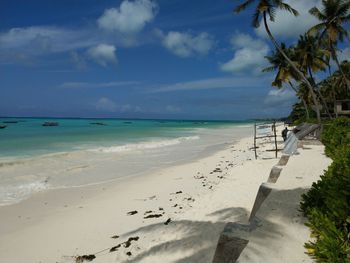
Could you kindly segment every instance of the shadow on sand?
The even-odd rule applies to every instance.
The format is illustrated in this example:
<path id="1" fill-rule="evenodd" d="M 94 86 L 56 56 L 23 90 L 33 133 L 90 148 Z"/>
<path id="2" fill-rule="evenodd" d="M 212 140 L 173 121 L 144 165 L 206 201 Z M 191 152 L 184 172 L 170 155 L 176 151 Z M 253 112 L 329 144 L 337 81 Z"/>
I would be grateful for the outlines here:
<path id="1" fill-rule="evenodd" d="M 214 254 L 220 234 L 228 222 L 247 222 L 250 212 L 244 208 L 238 207 L 232 207 L 216 211 L 208 215 L 208 221 L 202 221 L 180 220 L 171 222 L 167 227 L 163 222 L 146 226 L 124 234 L 126 236 L 137 235 L 141 237 L 156 237 L 149 242 L 156 240 L 156 244 L 150 247 L 145 251 L 138 254 L 136 253 L 133 257 L 121 262 L 143 262 L 147 259 L 149 260 L 154 257 L 159 257 L 164 258 L 166 263 L 167 254 L 168 256 L 175 254 L 177 259 L 170 261 L 174 263 L 208 263 L 212 262 Z M 263 209 L 259 211 L 258 215 L 263 225 L 268 224 L 270 231 L 266 232 L 258 232 L 254 239 L 258 244 L 256 247 L 263 249 L 265 244 L 276 241 L 276 237 L 283 235 L 283 230 L 279 225 L 268 220 L 271 213 L 280 217 L 284 220 L 290 221 L 292 216 L 298 214 L 301 218 L 301 214 L 298 210 L 299 206 L 300 195 L 307 190 L 298 188 L 289 190 L 274 190 L 267 200 L 267 203 L 262 206 Z M 287 205 L 279 206 L 278 210 L 274 208 L 274 202 L 278 203 L 281 200 L 288 200 Z M 169 241 L 161 241 L 162 234 L 170 237 Z M 259 255 L 261 249 L 256 249 L 251 252 Z M 305 224 L 302 219 L 299 224 Z"/>

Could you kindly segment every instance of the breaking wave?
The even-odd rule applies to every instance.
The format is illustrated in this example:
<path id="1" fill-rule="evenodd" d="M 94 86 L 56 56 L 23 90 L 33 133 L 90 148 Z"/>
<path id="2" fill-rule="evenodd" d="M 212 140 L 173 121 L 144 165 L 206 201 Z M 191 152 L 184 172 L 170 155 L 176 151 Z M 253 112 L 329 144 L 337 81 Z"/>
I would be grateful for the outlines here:
<path id="1" fill-rule="evenodd" d="M 176 145 L 186 141 L 198 140 L 201 137 L 197 136 L 190 136 L 186 137 L 182 137 L 171 139 L 161 140 L 157 140 L 144 142 L 128 144 L 117 146 L 105 147 L 101 147 L 94 149 L 93 149 L 89 151 L 104 153 L 115 153 L 120 152 L 150 149 L 154 149 L 159 148 Z"/>

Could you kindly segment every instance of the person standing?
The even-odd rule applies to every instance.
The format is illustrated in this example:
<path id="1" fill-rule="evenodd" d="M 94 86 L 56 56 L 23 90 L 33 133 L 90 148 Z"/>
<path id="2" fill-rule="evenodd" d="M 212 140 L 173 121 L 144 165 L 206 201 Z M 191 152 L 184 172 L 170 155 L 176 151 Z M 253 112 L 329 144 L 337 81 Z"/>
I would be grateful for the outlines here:
<path id="1" fill-rule="evenodd" d="M 289 131 L 287 127 L 285 127 L 285 128 L 282 132 L 282 137 L 284 141 L 286 141 L 288 132 Z"/>

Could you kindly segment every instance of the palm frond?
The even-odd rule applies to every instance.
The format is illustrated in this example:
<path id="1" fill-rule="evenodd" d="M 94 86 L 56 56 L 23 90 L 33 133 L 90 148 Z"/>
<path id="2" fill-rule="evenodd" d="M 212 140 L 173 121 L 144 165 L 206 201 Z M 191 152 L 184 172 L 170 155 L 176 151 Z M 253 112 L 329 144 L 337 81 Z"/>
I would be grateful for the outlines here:
<path id="1" fill-rule="evenodd" d="M 307 34 L 311 35 L 315 35 L 325 28 L 326 28 L 327 25 L 324 23 L 320 23 L 318 24 L 317 24 L 310 28 L 307 32 Z"/>
<path id="2" fill-rule="evenodd" d="M 285 10 L 291 13 L 295 16 L 298 16 L 299 14 L 299 12 L 295 9 L 293 8 L 289 5 L 285 3 L 281 2 L 282 3 L 279 3 L 278 7 L 283 10 Z"/>
<path id="3" fill-rule="evenodd" d="M 251 4 L 256 0 L 247 0 L 247 1 L 239 5 L 235 8 L 234 7 L 234 12 L 237 13 L 239 13 L 244 10 Z"/>
<path id="4" fill-rule="evenodd" d="M 262 68 L 262 72 L 267 73 L 272 72 L 276 70 L 276 67 L 274 66 L 269 66 L 271 67 L 267 67 L 263 69 Z"/>
<path id="5" fill-rule="evenodd" d="M 314 16 L 318 19 L 322 21 L 323 21 L 327 18 L 326 17 L 317 7 L 314 7 L 310 9 L 309 12 L 310 14 Z"/>
<path id="6" fill-rule="evenodd" d="M 340 6 L 337 11 L 337 13 L 339 17 L 343 17 L 347 15 L 350 9 L 350 1 L 343 1 L 342 5 L 341 3 Z"/>
<path id="7" fill-rule="evenodd" d="M 270 21 L 275 22 L 275 18 L 276 12 L 274 8 L 268 8 L 267 10 L 268 16 L 269 14 Z"/>
<path id="8" fill-rule="evenodd" d="M 344 22 L 349 22 L 350 20 L 350 14 L 345 16 L 342 18 L 343 23 Z"/>
<path id="9" fill-rule="evenodd" d="M 260 25 L 260 16 L 261 14 L 259 10 L 256 10 L 254 14 L 253 15 L 252 26 L 256 28 L 258 28 Z"/>

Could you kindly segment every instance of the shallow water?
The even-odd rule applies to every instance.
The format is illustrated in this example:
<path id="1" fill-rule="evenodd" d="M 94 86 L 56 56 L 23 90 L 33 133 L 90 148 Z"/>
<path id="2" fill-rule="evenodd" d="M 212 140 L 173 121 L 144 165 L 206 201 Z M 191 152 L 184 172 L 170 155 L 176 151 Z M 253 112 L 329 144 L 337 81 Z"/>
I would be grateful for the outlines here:
<path id="1" fill-rule="evenodd" d="M 18 119 L 19 123 L 9 124 L 7 128 L 0 131 L 0 205 L 12 204 L 29 197 L 33 193 L 47 189 L 81 186 L 115 180 L 127 176 L 141 175 L 150 171 L 178 163 L 192 160 L 207 155 L 224 147 L 228 143 L 247 135 L 251 129 L 249 123 L 239 122 L 203 122 L 181 121 L 133 120 L 120 120 L 106 119 L 102 120 L 84 119 L 57 119 L 53 120 L 41 119 Z M 58 127 L 44 127 L 40 125 L 46 121 L 60 122 Z M 107 125 L 90 124 L 94 122 L 102 123 Z"/>

